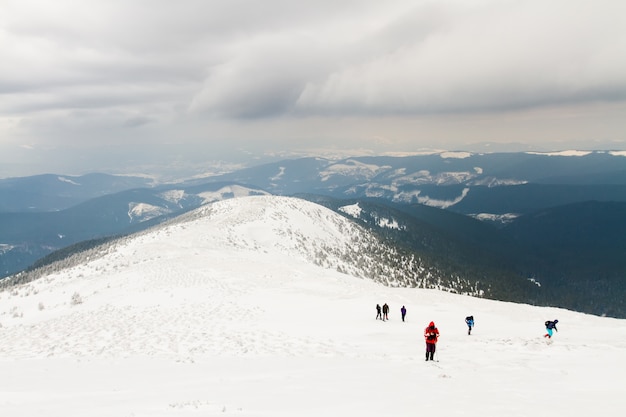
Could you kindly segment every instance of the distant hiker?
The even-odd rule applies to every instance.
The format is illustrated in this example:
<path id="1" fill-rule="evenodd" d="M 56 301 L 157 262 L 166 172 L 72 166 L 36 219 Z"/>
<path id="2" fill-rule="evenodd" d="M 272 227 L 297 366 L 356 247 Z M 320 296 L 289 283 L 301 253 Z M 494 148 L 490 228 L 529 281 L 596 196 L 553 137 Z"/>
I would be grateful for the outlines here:
<path id="1" fill-rule="evenodd" d="M 434 323 L 431 321 L 428 327 L 424 330 L 424 335 L 426 342 L 426 361 L 430 360 L 434 360 L 434 355 L 436 348 L 436 344 L 439 336 L 439 332 Z"/>
<path id="2" fill-rule="evenodd" d="M 381 307 L 378 303 L 376 306 L 377 314 L 376 319 L 380 319 L 379 318 L 382 320 L 383 319 L 381 311 Z"/>
<path id="3" fill-rule="evenodd" d="M 383 321 L 388 319 L 389 306 L 385 303 L 382 308 L 383 316 Z"/>
<path id="4" fill-rule="evenodd" d="M 406 306 L 402 306 L 401 311 L 401 315 L 403 323 L 405 320 L 406 313 L 407 311 L 405 307 Z"/>
<path id="5" fill-rule="evenodd" d="M 465 320 L 466 323 L 468 327 L 468 335 L 472 334 L 471 333 L 471 331 L 474 326 L 474 320 L 473 316 L 467 316 Z"/>
<path id="6" fill-rule="evenodd" d="M 544 336 L 544 337 L 551 338 L 553 334 L 553 329 L 557 331 L 558 332 L 556 325 L 558 322 L 559 321 L 555 319 L 554 321 L 546 321 L 545 324 L 546 329 L 547 333 Z"/>

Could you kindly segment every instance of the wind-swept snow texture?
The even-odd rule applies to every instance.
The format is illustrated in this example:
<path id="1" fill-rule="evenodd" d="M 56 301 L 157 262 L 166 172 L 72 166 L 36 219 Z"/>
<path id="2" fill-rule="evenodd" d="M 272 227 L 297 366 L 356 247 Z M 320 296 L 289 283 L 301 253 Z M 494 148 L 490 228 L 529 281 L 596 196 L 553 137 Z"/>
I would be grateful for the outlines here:
<path id="1" fill-rule="evenodd" d="M 0 416 L 90 417 L 163 416 L 445 416 L 622 416 L 626 407 L 626 321 L 554 309 L 492 301 L 425 289 L 394 288 L 319 266 L 310 257 L 314 243 L 340 248 L 361 232 L 347 220 L 313 203 L 282 197 L 247 197 L 211 204 L 176 221 L 120 242 L 101 257 L 0 292 Z M 425 362 L 423 329 L 433 319 L 441 332 L 435 362 Z M 558 331 L 550 342 L 543 338 L 544 320 L 559 319 Z M 377 303 L 391 306 L 390 321 L 375 320 Z M 477 325 L 468 337 L 464 319 L 472 314 Z M 400 320 L 400 307 L 407 307 L 406 323 Z"/>

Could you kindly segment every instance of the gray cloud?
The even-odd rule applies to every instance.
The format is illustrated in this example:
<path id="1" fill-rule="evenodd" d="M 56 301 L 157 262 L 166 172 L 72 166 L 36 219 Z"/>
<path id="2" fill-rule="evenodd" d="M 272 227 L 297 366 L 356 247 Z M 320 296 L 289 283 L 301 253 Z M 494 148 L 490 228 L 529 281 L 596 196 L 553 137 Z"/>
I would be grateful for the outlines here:
<path id="1" fill-rule="evenodd" d="M 617 2 L 606 8 L 599 5 L 556 1 L 547 3 L 525 2 L 505 8 L 496 6 L 477 13 L 474 9 L 463 13 L 440 12 L 441 22 L 424 37 L 419 35 L 414 42 L 371 58 L 367 61 L 331 73 L 322 83 L 309 83 L 299 98 L 298 109 L 329 114 L 339 112 L 374 114 L 415 114 L 437 112 L 478 112 L 606 100 L 624 100 L 626 96 L 626 38 L 620 22 L 626 23 L 623 6 Z"/>
<path id="2" fill-rule="evenodd" d="M 399 149 L 441 145 L 460 147 L 474 140 L 496 140 L 582 140 L 582 133 L 623 144 L 626 125 L 613 115 L 626 104 L 626 4 L 618 0 L 567 0 L 513 2 L 499 0 L 391 1 L 339 1 L 295 2 L 288 0 L 187 0 L 75 1 L 4 0 L 0 7 L 0 158 L 11 158 L 11 150 L 23 146 L 99 146 L 103 140 L 109 144 L 178 143 L 224 150 L 224 141 L 260 151 L 265 146 L 310 148 L 321 143 L 383 147 Z M 577 114 L 576 120 L 553 115 Z"/>

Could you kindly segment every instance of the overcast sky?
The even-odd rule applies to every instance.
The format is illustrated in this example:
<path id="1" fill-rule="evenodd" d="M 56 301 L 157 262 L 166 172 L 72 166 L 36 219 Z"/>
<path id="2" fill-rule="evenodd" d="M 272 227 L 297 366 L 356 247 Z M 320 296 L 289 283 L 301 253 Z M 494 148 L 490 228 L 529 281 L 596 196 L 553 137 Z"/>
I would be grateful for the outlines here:
<path id="1" fill-rule="evenodd" d="M 315 0 L 176 0 L 0 0 L 0 177 L 50 172 L 70 174 L 97 171 L 141 170 L 158 164 L 191 166 L 213 160 L 239 161 L 243 155 L 327 153 L 413 152 L 426 148 L 457 150 L 499 149 L 498 143 L 517 143 L 523 149 L 626 149 L 626 3 L 622 0 L 432 0 Z"/>

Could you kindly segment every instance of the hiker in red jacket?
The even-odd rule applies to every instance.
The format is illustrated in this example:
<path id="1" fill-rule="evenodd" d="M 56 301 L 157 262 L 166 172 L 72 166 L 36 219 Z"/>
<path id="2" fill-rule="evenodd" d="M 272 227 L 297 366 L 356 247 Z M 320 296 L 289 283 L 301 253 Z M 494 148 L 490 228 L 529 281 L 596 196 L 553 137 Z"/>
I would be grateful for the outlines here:
<path id="1" fill-rule="evenodd" d="M 428 327 L 424 330 L 424 335 L 426 342 L 426 361 L 430 360 L 434 360 L 434 355 L 436 348 L 436 344 L 439 336 L 439 332 L 434 323 L 431 321 Z"/>

